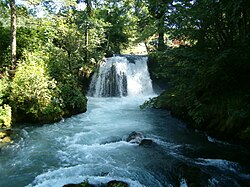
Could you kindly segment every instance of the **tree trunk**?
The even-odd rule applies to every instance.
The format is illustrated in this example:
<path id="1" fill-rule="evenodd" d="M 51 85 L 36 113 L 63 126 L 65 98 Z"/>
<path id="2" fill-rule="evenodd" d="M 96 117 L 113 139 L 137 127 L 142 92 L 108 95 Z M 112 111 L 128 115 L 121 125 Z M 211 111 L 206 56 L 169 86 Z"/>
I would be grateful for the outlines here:
<path id="1" fill-rule="evenodd" d="M 9 3 L 10 1 L 11 15 L 11 64 L 13 68 L 16 63 L 16 35 L 17 20 L 16 9 L 15 0 L 10 0 Z"/>
<path id="2" fill-rule="evenodd" d="M 85 48 L 86 46 L 85 55 L 85 63 L 89 62 L 88 61 L 89 56 L 88 54 L 89 38 L 89 17 L 91 17 L 92 7 L 91 0 L 85 0 L 87 11 L 86 10 L 87 14 L 87 20 L 86 24 L 85 37 Z"/>
<path id="3" fill-rule="evenodd" d="M 91 0 L 86 0 L 87 8 L 87 13 L 88 17 L 90 17 L 92 12 L 92 5 Z"/>
<path id="4" fill-rule="evenodd" d="M 86 22 L 85 37 L 85 60 L 84 60 L 86 64 L 88 61 L 88 55 L 89 57 L 88 52 L 89 39 L 88 26 L 88 21 Z"/>
<path id="5" fill-rule="evenodd" d="M 164 36 L 164 25 L 165 15 L 165 11 L 163 15 L 158 21 L 159 21 L 158 26 L 158 49 L 159 51 L 163 51 L 165 49 Z"/>

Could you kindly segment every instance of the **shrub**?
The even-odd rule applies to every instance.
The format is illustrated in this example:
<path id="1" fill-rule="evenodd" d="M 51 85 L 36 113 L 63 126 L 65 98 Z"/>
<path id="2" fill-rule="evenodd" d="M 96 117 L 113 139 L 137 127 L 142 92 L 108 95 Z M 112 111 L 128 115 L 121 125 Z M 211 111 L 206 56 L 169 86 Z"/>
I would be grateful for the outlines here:
<path id="1" fill-rule="evenodd" d="M 0 105 L 3 105 L 1 104 L 6 103 L 6 99 L 8 96 L 10 91 L 10 87 L 9 84 L 10 86 L 9 80 L 5 77 L 1 78 L 0 79 Z"/>
<path id="2" fill-rule="evenodd" d="M 7 104 L 6 103 L 6 98 L 8 97 L 9 91 L 9 84 L 8 79 L 4 77 L 5 78 L 0 79 L 0 128 L 10 128 L 11 126 L 11 117 L 12 119 L 11 111 L 11 107 Z"/>
<path id="3" fill-rule="evenodd" d="M 87 99 L 85 95 L 84 95 L 82 91 L 78 86 L 76 82 L 77 82 L 72 75 L 70 78 L 66 80 L 65 79 L 63 84 L 62 82 L 59 87 L 61 91 L 61 95 L 63 102 L 63 109 L 65 112 L 66 116 L 68 116 L 81 113 L 86 111 L 87 105 Z"/>
<path id="4" fill-rule="evenodd" d="M 11 112 L 11 108 L 10 106 L 5 104 L 6 105 L 0 106 L 0 128 L 10 128 L 11 126 L 11 119 L 12 117 Z"/>
<path id="5" fill-rule="evenodd" d="M 20 119 L 24 118 L 26 120 L 34 122 L 52 122 L 61 118 L 62 116 L 62 111 L 60 107 L 59 91 L 57 88 L 56 81 L 50 78 L 47 72 L 47 68 L 45 64 L 46 59 L 46 55 L 41 52 L 36 52 L 32 53 L 25 53 L 25 60 L 19 64 L 11 86 L 12 92 L 10 97 L 11 103 L 17 118 Z"/>

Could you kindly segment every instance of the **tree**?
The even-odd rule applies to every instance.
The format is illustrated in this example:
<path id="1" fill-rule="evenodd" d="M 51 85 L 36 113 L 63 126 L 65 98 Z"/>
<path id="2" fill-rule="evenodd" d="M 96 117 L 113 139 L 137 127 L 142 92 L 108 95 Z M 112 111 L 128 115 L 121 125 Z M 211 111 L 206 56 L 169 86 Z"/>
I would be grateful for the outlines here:
<path id="1" fill-rule="evenodd" d="M 170 109 L 177 116 L 185 119 L 192 126 L 199 129 L 206 130 L 218 135 L 249 141 L 250 137 L 249 129 L 250 111 L 250 107 L 248 103 L 250 102 L 249 91 L 250 52 L 249 42 L 250 40 L 250 5 L 248 1 L 224 0 L 219 1 L 207 0 L 194 1 L 178 0 L 171 4 L 171 12 L 168 16 L 168 21 L 167 25 L 171 39 L 185 40 L 178 48 L 169 48 L 159 53 L 154 53 L 151 57 L 154 61 L 153 72 L 156 77 L 166 78 L 165 83 L 170 87 L 163 94 L 156 99 L 152 100 L 156 107 L 160 107 Z"/>
<path id="2" fill-rule="evenodd" d="M 88 53 L 89 39 L 89 25 L 90 27 L 89 23 L 90 25 L 89 21 L 91 17 L 92 9 L 92 5 L 91 0 L 84 0 L 84 1 L 86 4 L 86 17 L 87 21 L 86 19 L 85 38 L 85 63 L 89 62 L 88 61 L 88 57 L 89 57 Z"/>
<path id="3" fill-rule="evenodd" d="M 157 43 L 158 49 L 159 51 L 163 51 L 165 48 L 164 36 L 165 32 L 165 24 L 168 13 L 168 8 L 169 6 L 172 2 L 172 0 L 148 0 L 149 11 L 151 15 L 152 15 L 156 22 L 158 37 L 158 45 Z"/>
<path id="4" fill-rule="evenodd" d="M 233 0 L 227 1 L 216 1 L 208 0 L 194 1 L 178 0 L 180 1 L 175 1 L 174 8 L 172 12 L 169 17 L 170 17 L 168 24 L 169 27 L 171 27 L 173 37 L 179 36 L 177 37 L 193 41 L 193 43 L 199 42 L 200 47 L 212 48 L 215 50 L 223 50 L 234 46 L 239 44 L 238 42 L 242 43 L 246 43 L 247 39 L 247 33 L 249 29 L 249 23 L 246 21 L 249 20 L 249 14 L 247 13 L 249 9 L 249 4 L 246 0 L 240 1 Z"/>
<path id="5" fill-rule="evenodd" d="M 9 0 L 10 7 L 11 11 L 11 63 L 13 67 L 16 63 L 16 36 L 17 22 L 17 18 L 16 7 L 15 0 Z"/>

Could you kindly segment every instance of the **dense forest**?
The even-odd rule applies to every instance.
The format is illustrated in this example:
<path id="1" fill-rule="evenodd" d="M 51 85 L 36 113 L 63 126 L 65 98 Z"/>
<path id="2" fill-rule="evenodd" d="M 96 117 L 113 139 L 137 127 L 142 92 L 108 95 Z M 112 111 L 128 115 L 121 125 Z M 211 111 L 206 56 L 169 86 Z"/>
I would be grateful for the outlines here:
<path id="1" fill-rule="evenodd" d="M 250 41 L 250 2 L 244 1 L 203 0 L 201 1 L 188 1 L 169 3 L 166 6 L 170 14 L 165 15 L 166 32 L 178 47 L 170 48 L 166 48 L 163 50 L 159 47 L 158 51 L 151 54 L 151 72 L 158 78 L 168 80 L 168 89 L 158 97 L 147 103 L 159 108 L 165 108 L 171 110 L 173 114 L 185 120 L 192 127 L 206 131 L 211 134 L 220 138 L 232 139 L 250 143 L 250 89 L 249 85 L 250 75 L 250 49 L 249 45 Z"/>
<path id="2" fill-rule="evenodd" d="M 75 1 L 65 0 L 56 1 L 52 0 L 36 0 L 18 1 L 12 0 L 6 1 L 0 0 L 0 134 L 5 129 L 11 128 L 11 124 L 18 124 L 19 122 L 48 123 L 54 122 L 66 117 L 86 111 L 87 102 L 86 93 L 91 75 L 102 61 L 105 56 L 122 53 L 129 47 L 141 42 L 146 45 L 149 56 L 149 68 L 153 81 L 166 90 L 162 92 L 160 96 L 145 102 L 144 107 L 149 106 L 171 110 L 172 114 L 184 120 L 192 127 L 203 130 L 222 138 L 230 138 L 244 142 L 250 142 L 250 46 L 250 2 L 246 0 L 131 0 L 79 0 Z"/>

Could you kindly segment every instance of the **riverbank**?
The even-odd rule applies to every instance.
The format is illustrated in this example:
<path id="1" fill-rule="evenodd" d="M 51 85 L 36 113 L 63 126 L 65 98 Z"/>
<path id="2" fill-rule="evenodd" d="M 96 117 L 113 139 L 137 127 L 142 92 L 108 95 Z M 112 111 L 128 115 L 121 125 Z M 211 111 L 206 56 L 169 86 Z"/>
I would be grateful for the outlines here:
<path id="1" fill-rule="evenodd" d="M 207 118 L 199 122 L 199 123 L 192 118 L 187 107 L 176 105 L 174 95 L 169 91 L 164 91 L 162 94 L 155 98 L 148 101 L 145 105 L 151 106 L 155 108 L 167 110 L 171 112 L 171 115 L 180 119 L 185 123 L 186 123 L 188 128 L 195 129 L 202 131 L 206 133 L 210 136 L 214 137 L 217 139 L 225 141 L 232 143 L 238 143 L 243 145 L 249 148 L 250 136 L 250 127 L 246 124 L 231 124 L 237 122 L 233 121 L 229 121 L 228 117 L 220 113 L 207 114 L 207 116 L 211 116 L 211 118 Z M 238 128 L 235 126 L 239 126 Z"/>
<path id="2" fill-rule="evenodd" d="M 160 96 L 147 103 L 157 108 L 169 109 L 173 115 L 181 119 L 187 123 L 189 127 L 203 131 L 217 138 L 229 141 L 233 141 L 247 145 L 250 143 L 250 108 L 249 72 L 249 55 L 243 46 L 233 46 L 229 49 L 225 51 L 213 51 L 206 49 L 202 49 L 197 46 L 180 46 L 177 48 L 168 48 L 161 52 L 155 52 L 150 54 L 148 64 L 151 77 L 154 83 L 158 83 L 166 90 Z"/>

